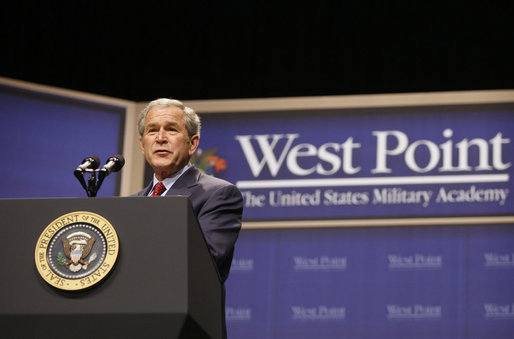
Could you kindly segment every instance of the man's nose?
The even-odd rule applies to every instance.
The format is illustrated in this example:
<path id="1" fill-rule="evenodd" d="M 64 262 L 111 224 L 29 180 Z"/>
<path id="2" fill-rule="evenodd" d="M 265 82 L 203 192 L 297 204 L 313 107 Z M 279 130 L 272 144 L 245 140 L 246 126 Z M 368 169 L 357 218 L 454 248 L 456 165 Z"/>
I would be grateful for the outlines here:
<path id="1" fill-rule="evenodd" d="M 165 131 L 162 127 L 161 130 L 160 128 L 157 134 L 157 141 L 162 143 L 166 141 L 166 136 Z"/>

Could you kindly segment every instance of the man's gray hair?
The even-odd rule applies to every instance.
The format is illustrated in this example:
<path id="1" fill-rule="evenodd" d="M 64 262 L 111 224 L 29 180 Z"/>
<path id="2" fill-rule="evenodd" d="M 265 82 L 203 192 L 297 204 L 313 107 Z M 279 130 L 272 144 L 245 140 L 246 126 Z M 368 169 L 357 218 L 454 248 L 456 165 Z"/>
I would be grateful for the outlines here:
<path id="1" fill-rule="evenodd" d="M 201 122 L 199 117 L 193 109 L 184 105 L 181 101 L 173 99 L 161 98 L 152 101 L 141 111 L 138 117 L 138 131 L 141 137 L 143 136 L 144 130 L 144 125 L 146 117 L 148 113 L 152 108 L 157 107 L 165 107 L 174 106 L 180 108 L 184 113 L 184 118 L 185 124 L 188 134 L 189 139 L 194 135 L 200 135 Z"/>

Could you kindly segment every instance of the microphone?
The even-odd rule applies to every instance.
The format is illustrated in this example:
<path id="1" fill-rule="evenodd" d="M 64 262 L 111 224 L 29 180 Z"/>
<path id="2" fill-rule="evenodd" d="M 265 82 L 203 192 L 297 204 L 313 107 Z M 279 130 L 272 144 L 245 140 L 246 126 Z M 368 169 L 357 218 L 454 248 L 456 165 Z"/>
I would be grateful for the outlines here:
<path id="1" fill-rule="evenodd" d="M 123 167 L 125 160 L 123 156 L 118 154 L 110 157 L 101 169 L 97 169 L 100 163 L 99 157 L 92 155 L 85 158 L 82 163 L 75 169 L 74 174 L 79 181 L 89 197 L 96 197 L 97 192 L 103 182 L 104 178 L 112 172 L 117 172 Z M 84 177 L 86 172 L 91 174 L 87 181 L 87 187 Z"/>
<path id="2" fill-rule="evenodd" d="M 84 158 L 82 162 L 75 170 L 75 172 L 83 172 L 87 170 L 87 169 L 91 169 L 93 170 L 97 169 L 100 163 L 100 161 L 98 157 L 94 155 L 91 155 L 91 156 Z"/>
<path id="3" fill-rule="evenodd" d="M 121 155 L 117 154 L 117 155 L 112 156 L 108 159 L 106 163 L 100 170 L 100 172 L 104 172 L 104 176 L 106 176 L 111 173 L 119 171 L 124 165 L 125 161 L 124 157 Z"/>

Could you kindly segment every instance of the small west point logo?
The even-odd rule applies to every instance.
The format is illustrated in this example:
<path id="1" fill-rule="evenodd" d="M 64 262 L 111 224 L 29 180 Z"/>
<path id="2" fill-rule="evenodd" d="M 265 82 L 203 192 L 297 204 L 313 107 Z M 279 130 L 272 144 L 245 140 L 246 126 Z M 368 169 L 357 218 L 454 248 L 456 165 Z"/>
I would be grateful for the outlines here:
<path id="1" fill-rule="evenodd" d="M 35 251 L 35 261 L 38 272 L 47 283 L 56 288 L 70 291 L 87 289 L 95 285 L 104 279 L 114 267 L 119 251 L 119 241 L 115 229 L 107 219 L 95 213 L 83 211 L 69 213 L 59 217 L 50 223 L 44 230 L 38 239 Z"/>

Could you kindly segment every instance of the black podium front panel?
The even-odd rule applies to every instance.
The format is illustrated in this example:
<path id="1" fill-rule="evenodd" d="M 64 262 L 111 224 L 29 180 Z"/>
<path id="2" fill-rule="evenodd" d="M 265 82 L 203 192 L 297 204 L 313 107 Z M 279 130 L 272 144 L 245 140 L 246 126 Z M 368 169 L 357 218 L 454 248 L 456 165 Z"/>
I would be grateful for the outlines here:
<path id="1" fill-rule="evenodd" d="M 136 336 L 152 334 L 164 337 L 178 337 L 193 333 L 214 337 L 220 336 L 222 325 L 222 286 L 202 234 L 191 209 L 189 200 L 184 197 L 129 197 L 123 198 L 20 199 L 0 200 L 1 229 L 4 241 L 0 249 L 3 259 L 9 258 L 3 269 L 0 285 L 0 314 L 3 328 L 18 333 L 34 334 L 40 337 L 57 337 L 53 331 L 78 331 L 87 336 Z M 41 233 L 53 221 L 62 215 L 80 211 L 89 211 L 100 215 L 109 221 L 116 230 L 120 244 L 116 266 L 102 282 L 89 289 L 80 291 L 63 291 L 51 286 L 41 278 L 35 266 L 34 253 L 36 244 Z M 88 327 L 92 326 L 98 330 L 97 334 L 85 332 L 81 325 Z"/>

